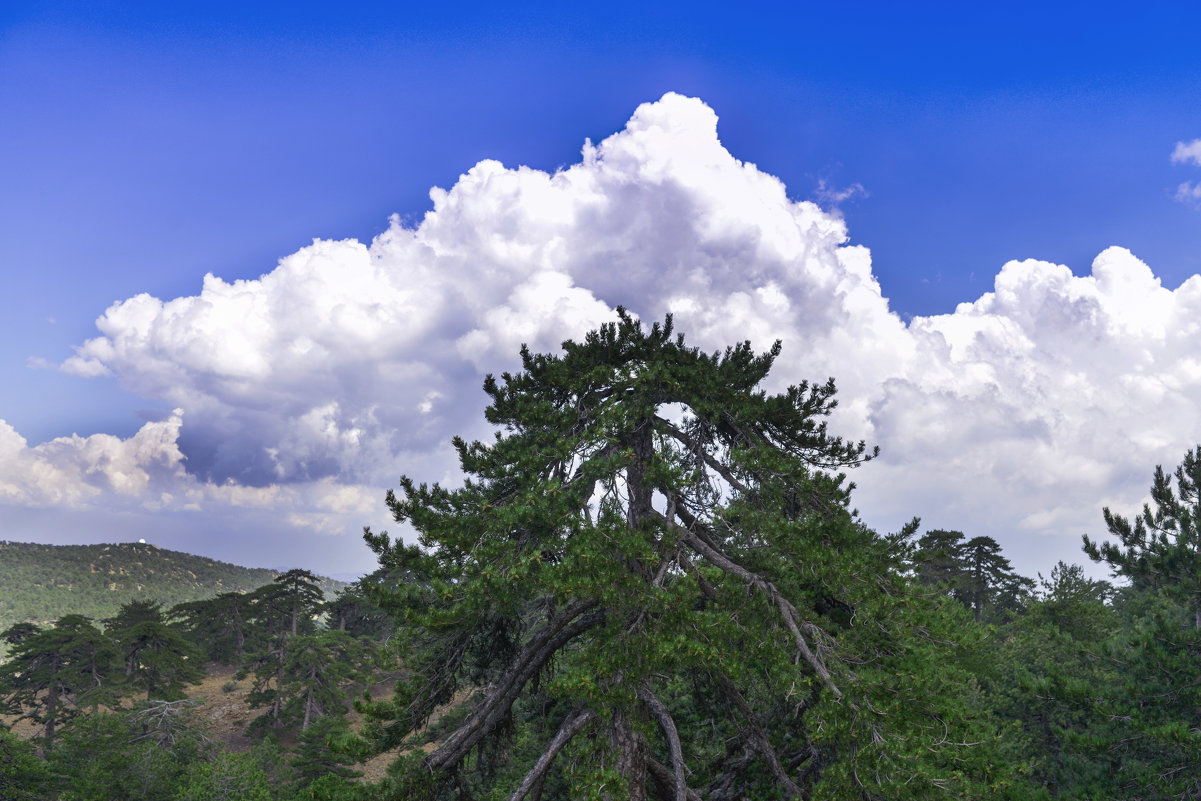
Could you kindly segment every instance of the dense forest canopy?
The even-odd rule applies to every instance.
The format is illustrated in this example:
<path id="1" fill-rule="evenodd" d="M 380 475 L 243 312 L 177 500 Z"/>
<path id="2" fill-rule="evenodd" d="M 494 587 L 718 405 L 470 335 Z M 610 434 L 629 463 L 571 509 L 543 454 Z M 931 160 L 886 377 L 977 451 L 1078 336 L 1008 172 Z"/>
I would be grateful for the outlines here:
<path id="1" fill-rule="evenodd" d="M 454 441 L 467 480 L 455 490 L 405 477 L 386 500 L 395 518 L 418 531 L 416 545 L 366 530 L 379 570 L 329 596 L 307 570 L 290 570 L 247 592 L 231 589 L 200 599 L 130 598 L 100 623 L 84 611 L 10 625 L 1 634 L 11 656 L 0 671 L 1 711 L 12 732 L 0 732 L 0 797 L 39 799 L 666 799 L 1201 799 L 1201 499 L 1201 450 L 1188 450 L 1176 471 L 1154 470 L 1151 504 L 1134 520 L 1098 510 L 1110 539 L 1085 538 L 1083 554 L 1111 568 L 1118 586 L 1062 562 L 1037 579 L 1017 575 L 996 540 L 970 532 L 920 528 L 919 520 L 892 534 L 868 530 L 852 508 L 853 485 L 842 475 L 875 455 L 869 444 L 844 441 L 826 427 L 837 397 L 833 380 L 769 394 L 761 388 L 781 347 L 757 355 L 745 342 L 713 355 L 690 348 L 667 320 L 648 327 L 621 311 L 619 320 L 550 355 L 522 351 L 522 370 L 486 380 L 493 442 Z M 207 670 L 231 676 L 223 689 L 240 704 L 238 738 L 211 738 L 214 722 L 190 695 Z"/>

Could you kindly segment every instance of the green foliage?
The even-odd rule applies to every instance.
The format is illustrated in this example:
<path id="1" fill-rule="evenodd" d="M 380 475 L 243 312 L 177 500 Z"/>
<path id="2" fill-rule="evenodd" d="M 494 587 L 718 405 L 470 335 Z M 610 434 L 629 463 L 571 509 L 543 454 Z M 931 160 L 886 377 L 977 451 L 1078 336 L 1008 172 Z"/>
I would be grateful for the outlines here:
<path id="1" fill-rule="evenodd" d="M 311 573 L 297 570 L 288 572 L 252 595 L 252 617 L 259 623 L 261 646 L 238 675 L 243 676 L 253 671 L 254 681 L 249 701 L 253 708 L 267 707 L 267 712 L 252 724 L 254 731 L 298 725 L 304 731 L 313 720 L 327 714 L 343 715 L 347 699 L 341 684 L 365 677 L 369 661 L 368 650 L 362 642 L 343 631 L 316 631 L 315 618 L 322 605 L 321 594 Z"/>
<path id="2" fill-rule="evenodd" d="M 275 797 L 271 789 L 270 777 L 253 754 L 232 753 L 227 751 L 218 754 L 214 760 L 194 763 L 171 801 L 272 801 Z"/>
<path id="3" fill-rule="evenodd" d="M 301 788 L 294 797 L 295 801 L 373 801 L 380 797 L 373 789 L 353 783 L 338 775 L 330 774 L 315 779 L 310 783 Z"/>
<path id="4" fill-rule="evenodd" d="M 932 529 L 924 534 L 917 542 L 917 548 L 912 558 L 915 577 L 920 583 L 927 586 L 940 588 L 959 599 L 966 571 L 962 553 L 965 537 L 962 532 L 939 529 Z"/>
<path id="5" fill-rule="evenodd" d="M 1118 617 L 1107 601 L 1113 589 L 1108 584 L 1087 578 L 1080 566 L 1060 562 L 1026 605 L 1026 614 L 1016 618 L 985 643 L 985 654 L 990 657 L 980 671 L 990 704 L 998 717 L 1020 724 L 1006 739 L 1005 759 L 1020 766 L 1035 785 L 1046 788 L 1051 798 L 1111 798 L 1114 772 L 1120 767 L 1107 750 L 1115 701 L 1122 691 L 1120 664 L 1110 654 L 1110 644 L 1118 627 Z"/>
<path id="6" fill-rule="evenodd" d="M 274 579 L 290 618 L 292 636 L 296 636 L 302 630 L 309 631 L 313 629 L 314 620 L 324 596 L 318 584 L 318 578 L 309 571 L 301 569 L 292 569 Z"/>
<path id="7" fill-rule="evenodd" d="M 254 600 L 254 593 L 225 592 L 213 598 L 178 604 L 169 609 L 168 617 L 191 642 L 201 649 L 206 659 L 228 665 L 239 664 L 249 650 L 254 649 L 253 636 L 256 630 L 252 625 L 251 617 Z"/>
<path id="8" fill-rule="evenodd" d="M 380 576 L 369 576 L 343 588 L 329 601 L 323 606 L 328 628 L 344 631 L 352 636 L 382 639 L 394 632 L 388 614 L 369 595 L 365 587 L 375 581 L 379 580 Z"/>
<path id="9" fill-rule="evenodd" d="M 4 801 L 34 801 L 41 798 L 50 786 L 50 774 L 44 762 L 35 755 L 32 744 L 21 740 L 10 733 L 0 729 L 0 798 Z"/>
<path id="10" fill-rule="evenodd" d="M 348 767 L 355 760 L 347 753 L 347 746 L 352 738 L 348 722 L 342 715 L 328 715 L 319 718 L 301 732 L 291 764 L 301 785 L 308 785 L 323 777 L 336 778 L 347 784 L 347 780 L 362 774 Z M 326 793 L 332 792 L 335 781 L 325 781 Z"/>
<path id="11" fill-rule="evenodd" d="M 198 721 L 178 725 L 174 739 L 160 739 L 153 728 L 127 714 L 97 714 L 81 718 L 65 732 L 47 760 L 49 770 L 56 778 L 59 801 L 110 801 L 114 799 L 139 799 L 143 801 L 172 801 L 192 765 L 204 761 L 209 752 Z"/>
<path id="12" fill-rule="evenodd" d="M 1108 650 L 1122 677 L 1117 688 L 1106 701 L 1110 724 L 1092 740 L 1093 747 L 1111 756 L 1121 774 L 1111 798 L 1168 799 L 1201 797 L 1201 739 L 1201 631 L 1195 625 L 1195 612 L 1172 592 L 1127 588 L 1119 593 L 1117 609 L 1127 620 Z"/>
<path id="13" fill-rule="evenodd" d="M 1135 587 L 1161 590 L 1190 605 L 1194 613 L 1194 626 L 1201 627 L 1201 464 L 1201 446 L 1189 451 L 1171 477 L 1160 466 L 1156 466 L 1151 492 L 1154 511 L 1148 503 L 1140 516 L 1130 520 L 1105 508 L 1103 514 L 1109 533 L 1118 539 L 1118 545 L 1107 541 L 1098 543 L 1084 536 L 1084 550 L 1093 560 L 1106 562 L 1116 575 L 1129 579 Z"/>
<path id="14" fill-rule="evenodd" d="M 1097 543 L 1084 537 L 1084 550 L 1092 559 L 1108 563 L 1115 575 L 1131 581 L 1118 595 L 1118 608 L 1127 622 L 1110 649 L 1125 681 L 1112 699 L 1111 725 L 1093 743 L 1114 755 L 1123 776 L 1113 797 L 1152 799 L 1201 798 L 1201 717 L 1201 562 L 1201 447 L 1189 451 L 1171 477 L 1157 465 L 1151 490 L 1152 501 L 1133 522 L 1105 508 L 1104 517 L 1109 533 L 1119 541 Z"/>
<path id="15" fill-rule="evenodd" d="M 962 603 L 971 610 L 976 623 L 1002 621 L 1021 609 L 1033 586 L 1033 582 L 1017 574 L 1002 553 L 999 543 L 989 536 L 978 536 L 966 541 L 963 532 L 936 529 L 928 532 L 918 540 L 916 549 L 911 557 L 915 578 L 923 585 L 939 588 Z"/>
<path id="16" fill-rule="evenodd" d="M 302 732 L 314 721 L 326 715 L 340 715 L 345 712 L 347 697 L 342 684 L 363 678 L 366 673 L 368 654 L 362 642 L 340 631 L 327 631 L 319 633 L 285 638 L 281 646 L 281 661 L 276 662 L 273 654 L 263 661 L 255 676 L 254 690 L 251 695 L 251 706 L 271 706 L 274 725 L 299 726 Z"/>
<path id="17" fill-rule="evenodd" d="M 962 558 L 966 567 L 965 581 L 962 587 L 963 596 L 972 610 L 976 623 L 986 618 L 986 613 L 991 613 L 991 618 L 998 619 L 1009 613 L 1020 609 L 1033 585 L 1032 581 L 1015 573 L 1008 559 L 1002 555 L 1000 546 L 992 537 L 978 536 L 967 541 L 962 547 Z"/>

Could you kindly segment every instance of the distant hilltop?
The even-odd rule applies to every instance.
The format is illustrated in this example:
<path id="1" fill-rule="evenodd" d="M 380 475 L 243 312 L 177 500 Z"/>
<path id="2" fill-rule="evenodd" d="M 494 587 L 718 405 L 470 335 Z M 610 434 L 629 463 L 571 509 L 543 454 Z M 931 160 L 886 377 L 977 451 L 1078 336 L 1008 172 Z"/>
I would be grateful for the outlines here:
<path id="1" fill-rule="evenodd" d="M 71 612 L 101 620 L 113 616 L 121 605 L 133 599 L 157 600 L 165 607 L 184 602 L 208 598 L 227 591 L 248 592 L 273 580 L 281 571 L 259 568 L 248 568 L 184 552 L 162 549 L 146 542 L 86 545 L 53 545 L 0 541 L 0 632 L 21 621 L 46 625 Z M 343 582 L 321 577 L 319 584 L 328 597 L 346 584 Z"/>

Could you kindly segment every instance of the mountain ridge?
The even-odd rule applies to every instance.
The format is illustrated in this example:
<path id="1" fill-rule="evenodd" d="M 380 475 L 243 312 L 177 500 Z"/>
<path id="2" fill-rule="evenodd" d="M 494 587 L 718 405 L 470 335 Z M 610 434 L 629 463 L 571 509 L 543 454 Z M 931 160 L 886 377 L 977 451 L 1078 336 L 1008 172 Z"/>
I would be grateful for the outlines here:
<path id="1" fill-rule="evenodd" d="M 250 568 L 185 552 L 166 549 L 142 542 L 77 545 L 51 545 L 0 540 L 0 633 L 19 621 L 47 625 L 67 614 L 77 613 L 98 620 L 113 616 L 121 605 L 135 599 L 159 601 L 164 606 L 212 597 L 223 592 L 248 592 L 271 581 L 283 571 L 266 568 Z M 347 583 L 320 576 L 319 585 L 328 596 Z"/>

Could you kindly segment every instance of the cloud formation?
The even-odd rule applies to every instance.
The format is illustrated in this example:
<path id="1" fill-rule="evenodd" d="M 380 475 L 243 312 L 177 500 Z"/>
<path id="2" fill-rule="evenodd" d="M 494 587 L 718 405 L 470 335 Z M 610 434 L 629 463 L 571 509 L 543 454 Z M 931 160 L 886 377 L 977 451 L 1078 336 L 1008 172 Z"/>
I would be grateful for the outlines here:
<path id="1" fill-rule="evenodd" d="M 1128 505 L 1143 495 L 1154 463 L 1176 464 L 1201 428 L 1201 412 L 1194 401 L 1201 386 L 1201 347 L 1198 343 L 1198 315 L 1201 311 L 1201 277 L 1194 276 L 1174 291 L 1164 288 L 1148 267 L 1124 249 L 1112 247 L 1095 258 L 1090 276 L 1077 277 L 1063 266 L 1033 260 L 1007 263 L 996 278 L 994 291 L 948 315 L 914 319 L 909 329 L 921 354 L 921 363 L 885 380 L 881 399 L 871 407 L 878 440 L 888 445 L 882 469 L 865 475 L 865 481 L 888 485 L 881 493 L 898 514 L 903 504 L 951 515 L 958 521 L 994 519 L 1004 528 L 1076 535 L 1097 528 L 1097 507 L 1102 504 Z"/>
<path id="2" fill-rule="evenodd" d="M 1196 139 L 1189 142 L 1177 142 L 1171 155 L 1171 163 L 1176 164 L 1185 164 L 1192 163 L 1201 167 L 1201 139 Z M 1186 181 L 1179 184 L 1174 195 L 1174 200 L 1189 205 L 1197 206 L 1201 205 L 1201 182 L 1195 182 Z"/>
<path id="3" fill-rule="evenodd" d="M 182 453 L 176 443 L 182 418 L 177 410 L 168 420 L 145 424 L 135 435 L 125 440 L 106 434 L 57 438 L 32 448 L 11 426 L 0 420 L 0 503 L 24 506 L 80 506 L 103 496 L 144 504 L 172 501 L 169 489 L 185 476 Z"/>
<path id="4" fill-rule="evenodd" d="M 329 479 L 257 488 L 230 481 L 219 484 L 203 481 L 185 471 L 185 459 L 178 442 L 183 412 L 177 408 L 166 420 L 146 423 L 128 440 L 105 434 L 63 437 L 32 447 L 4 421 L 0 420 L 0 504 L 23 507 L 50 507 L 70 509 L 100 508 L 118 511 L 210 511 L 219 509 L 272 510 L 280 511 L 291 526 L 323 534 L 344 534 L 348 515 L 356 515 L 363 521 L 377 519 L 378 493 L 363 487 L 340 484 Z"/>
<path id="5" fill-rule="evenodd" d="M 1171 158 L 1172 164 L 1186 163 L 1191 162 L 1201 167 L 1201 139 L 1195 139 L 1190 142 L 1185 142 L 1181 141 L 1176 143 Z"/>
<path id="6" fill-rule="evenodd" d="M 1096 530 L 1098 505 L 1140 499 L 1154 463 L 1175 463 L 1200 429 L 1195 399 L 1201 380 L 1201 277 L 1166 290 L 1145 264 L 1120 247 L 1103 251 L 1086 277 L 1046 261 L 1009 262 L 991 292 L 949 314 L 904 322 L 890 310 L 872 271 L 870 251 L 853 243 L 838 212 L 789 198 L 780 180 L 727 152 L 717 135 L 717 115 L 700 101 L 671 94 L 638 108 L 624 130 L 583 150 L 580 162 L 553 174 L 483 160 L 447 189 L 432 190 L 433 209 L 413 228 L 395 219 L 372 243 L 314 241 L 256 280 L 228 282 L 209 274 L 198 295 L 164 301 L 143 294 L 115 304 L 96 322 L 101 335 L 82 344 L 62 368 L 81 376 L 116 376 L 128 389 L 185 410 L 125 441 L 94 436 L 30 448 L 10 429 L 0 429 L 0 497 L 16 503 L 98 503 L 111 496 L 143 503 L 298 504 L 296 524 L 357 530 L 353 519 L 402 471 L 425 480 L 453 480 L 450 435 L 481 436 L 482 375 L 514 367 L 521 342 L 543 352 L 612 318 L 619 303 L 652 321 L 671 311 L 691 342 L 711 350 L 748 338 L 761 350 L 783 339 L 773 387 L 835 375 L 841 398 L 834 429 L 881 444 L 883 458 L 854 476 L 863 489 L 857 502 L 870 523 L 891 527 L 914 515 L 1003 539 L 1007 530 L 1072 535 Z M 1201 140 L 1177 146 L 1173 161 L 1201 160 Z M 84 482 L 68 497 L 68 477 Z"/>

